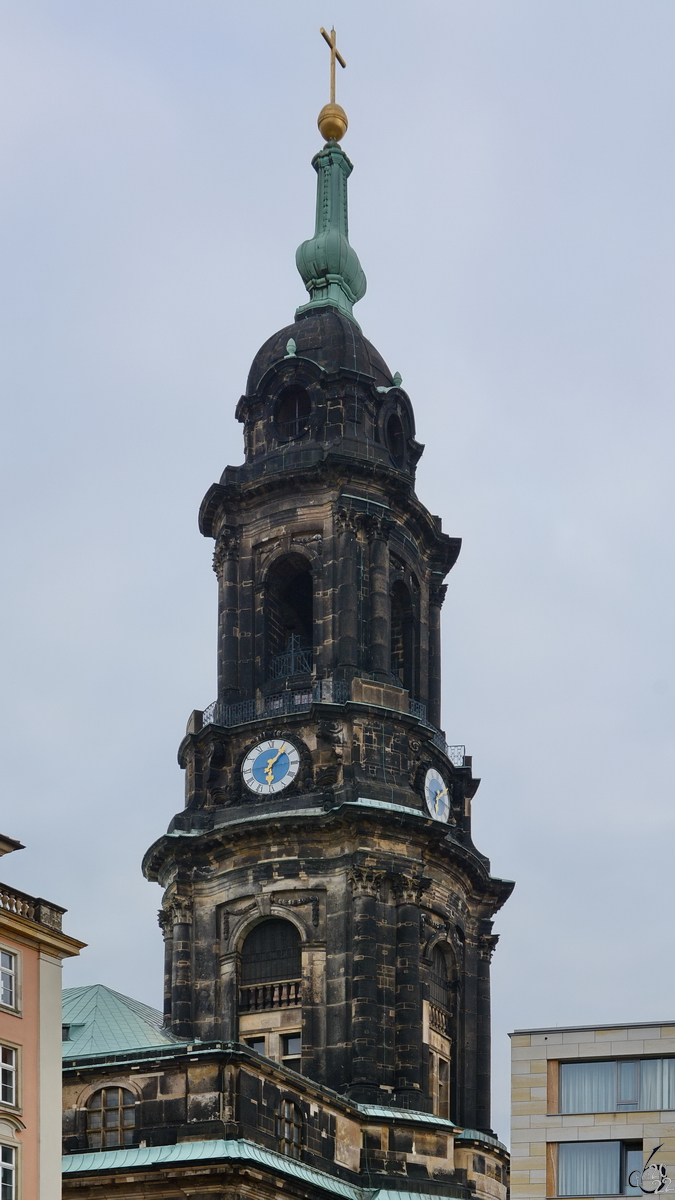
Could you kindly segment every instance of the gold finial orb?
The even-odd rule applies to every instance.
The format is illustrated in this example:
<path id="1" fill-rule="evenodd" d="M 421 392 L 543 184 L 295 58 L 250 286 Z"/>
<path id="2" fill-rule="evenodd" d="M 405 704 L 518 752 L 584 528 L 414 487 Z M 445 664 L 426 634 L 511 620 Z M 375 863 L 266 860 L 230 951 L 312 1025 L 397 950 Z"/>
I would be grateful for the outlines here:
<path id="1" fill-rule="evenodd" d="M 318 118 L 318 127 L 322 136 L 326 141 L 333 140 L 340 141 L 347 131 L 348 121 L 345 111 L 339 104 L 332 102 L 323 107 Z"/>

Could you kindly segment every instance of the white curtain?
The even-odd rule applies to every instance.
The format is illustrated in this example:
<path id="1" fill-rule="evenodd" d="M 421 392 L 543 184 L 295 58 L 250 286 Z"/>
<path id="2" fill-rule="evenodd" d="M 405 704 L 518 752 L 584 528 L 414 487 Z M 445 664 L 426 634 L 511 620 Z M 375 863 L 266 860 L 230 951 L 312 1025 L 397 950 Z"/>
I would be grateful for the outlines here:
<path id="1" fill-rule="evenodd" d="M 583 1196 L 616 1195 L 620 1194 L 620 1154 L 621 1146 L 619 1142 L 577 1142 L 558 1144 L 558 1196 Z"/>
<path id="2" fill-rule="evenodd" d="M 563 1063 L 560 1067 L 560 1112 L 565 1113 L 576 1113 L 609 1112 L 616 1111 L 617 1075 L 617 1062 L 596 1062 L 594 1063 Z"/>
<path id="3" fill-rule="evenodd" d="M 640 1099 L 639 1106 L 641 1111 L 653 1111 L 666 1110 L 675 1108 L 675 1059 L 654 1059 L 641 1061 Z"/>

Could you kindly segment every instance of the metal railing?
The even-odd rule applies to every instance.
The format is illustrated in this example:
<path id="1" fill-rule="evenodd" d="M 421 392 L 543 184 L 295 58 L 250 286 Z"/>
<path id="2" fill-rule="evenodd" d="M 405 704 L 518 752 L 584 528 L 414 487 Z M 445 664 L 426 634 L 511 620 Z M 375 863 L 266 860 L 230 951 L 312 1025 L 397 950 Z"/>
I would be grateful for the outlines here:
<path id="1" fill-rule="evenodd" d="M 289 638 L 286 651 L 271 658 L 268 665 L 268 674 L 270 679 L 279 679 L 288 678 L 298 674 L 311 674 L 313 659 L 312 648 L 302 639 L 295 634 Z"/>
<path id="2" fill-rule="evenodd" d="M 241 987 L 239 994 L 239 1006 L 240 1012 L 250 1012 L 295 1006 L 302 1003 L 302 994 L 301 981 L 287 981 L 267 984 L 258 984 Z"/>
<path id="3" fill-rule="evenodd" d="M 314 703 L 343 704 L 349 699 L 350 687 L 346 682 L 323 679 L 303 688 L 289 689 L 274 695 L 227 705 L 216 700 L 203 711 L 203 724 L 229 727 L 269 716 L 308 711 Z"/>
<path id="4" fill-rule="evenodd" d="M 306 712 L 316 703 L 344 705 L 350 699 L 351 689 L 349 683 L 329 678 L 317 681 L 305 687 L 291 688 L 267 697 L 261 697 L 232 704 L 224 704 L 219 701 L 212 702 L 203 712 L 203 725 L 230 727 L 270 716 Z M 448 745 L 442 733 L 429 723 L 426 716 L 426 706 L 421 702 L 409 699 L 408 712 L 430 731 L 432 743 L 444 754 L 455 767 L 465 766 L 465 745 Z"/>

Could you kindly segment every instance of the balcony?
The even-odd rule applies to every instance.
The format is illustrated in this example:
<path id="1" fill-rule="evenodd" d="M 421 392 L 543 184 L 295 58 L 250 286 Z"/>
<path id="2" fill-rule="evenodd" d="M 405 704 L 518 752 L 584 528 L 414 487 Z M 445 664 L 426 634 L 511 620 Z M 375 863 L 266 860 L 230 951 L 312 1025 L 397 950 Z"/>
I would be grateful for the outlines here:
<path id="1" fill-rule="evenodd" d="M 302 1001 L 301 981 L 287 981 L 264 984 L 257 984 L 241 987 L 239 995 L 239 1012 L 257 1012 L 300 1005 Z"/>
<path id="2" fill-rule="evenodd" d="M 58 931 L 62 930 L 62 915 L 66 910 L 50 903 L 40 898 L 35 898 L 16 889 L 0 884 L 0 910 L 11 913 Z"/>
<path id="3" fill-rule="evenodd" d="M 270 679 L 275 680 L 287 679 L 297 675 L 310 675 L 312 671 L 313 659 L 312 647 L 306 639 L 294 634 L 288 639 L 286 651 L 271 658 L 268 665 L 268 675 Z"/>

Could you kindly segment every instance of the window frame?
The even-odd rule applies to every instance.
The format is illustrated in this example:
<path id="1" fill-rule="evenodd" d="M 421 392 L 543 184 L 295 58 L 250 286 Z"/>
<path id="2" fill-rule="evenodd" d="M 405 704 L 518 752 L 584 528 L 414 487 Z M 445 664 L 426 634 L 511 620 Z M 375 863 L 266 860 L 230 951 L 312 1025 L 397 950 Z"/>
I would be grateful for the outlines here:
<path id="1" fill-rule="evenodd" d="M 136 1144 L 138 1120 L 138 1097 L 125 1082 L 108 1082 L 92 1090 L 84 1105 L 85 1115 L 85 1133 L 88 1151 L 99 1151 L 130 1148 Z M 105 1127 L 103 1114 L 108 1111 L 116 1111 L 114 1107 L 103 1102 L 105 1093 L 114 1089 L 118 1092 L 118 1102 L 116 1110 L 119 1115 L 117 1125 L 108 1129 Z M 104 1142 L 104 1135 L 115 1128 L 122 1139 L 115 1144 Z M 132 1125 L 124 1125 L 124 1111 L 133 1108 L 134 1120 Z M 90 1115 L 97 1112 L 101 1114 L 101 1122 L 98 1128 L 90 1124 Z M 132 1103 L 125 1103 L 119 1094 L 127 1092 L 132 1098 Z M 94 1107 L 92 1102 L 99 1094 L 102 1098 L 100 1107 Z M 131 1139 L 128 1143 L 124 1139 L 124 1133 L 131 1131 Z M 91 1139 L 100 1136 L 100 1144 L 94 1145 Z"/>
<path id="2" fill-rule="evenodd" d="M 21 1106 L 20 1085 L 21 1076 L 20 1069 L 20 1052 L 21 1048 L 15 1044 L 9 1043 L 3 1039 L 0 1043 L 0 1107 L 20 1111 Z M 13 1092 L 14 1098 L 11 1102 L 4 1099 L 2 1095 L 2 1088 L 4 1085 L 2 1078 L 2 1074 L 7 1068 L 2 1059 L 2 1051 L 8 1050 L 13 1054 L 14 1058 L 13 1066 L 10 1068 L 13 1074 Z"/>
<path id="3" fill-rule="evenodd" d="M 4 1200 L 17 1200 L 18 1196 L 19 1163 L 18 1146 L 5 1142 L 0 1142 L 0 1197 Z M 2 1178 L 2 1174 L 8 1165 L 12 1172 L 11 1186 L 12 1190 L 9 1196 L 4 1196 L 5 1183 Z M 7 1150 L 12 1154 L 12 1161 L 9 1165 L 2 1160 L 2 1153 Z"/>
<path id="4" fill-rule="evenodd" d="M 658 1107 L 647 1107 L 640 1101 L 644 1100 L 642 1093 L 642 1073 L 643 1063 L 675 1062 L 675 1054 L 661 1054 L 659 1055 L 640 1055 L 586 1059 L 557 1060 L 557 1093 L 555 1110 L 558 1115 L 567 1116 L 577 1116 L 612 1113 L 653 1112 L 664 1112 L 675 1113 L 675 1094 L 672 1107 L 664 1107 L 662 1102 Z M 571 1067 L 590 1067 L 611 1065 L 615 1067 L 614 1096 L 615 1108 L 595 1108 L 570 1109 L 563 1107 L 563 1099 L 565 1088 L 565 1069 Z M 636 1101 L 620 1100 L 622 1082 L 622 1067 L 635 1066 Z M 661 1102 L 666 1097 L 660 1095 Z"/>
<path id="5" fill-rule="evenodd" d="M 305 1120 L 301 1109 L 295 1098 L 283 1097 L 280 1101 L 279 1109 L 276 1115 L 277 1136 L 281 1154 L 300 1162 L 305 1138 Z M 285 1137 L 285 1128 L 298 1131 L 298 1137 Z M 286 1112 L 285 1109 L 291 1109 L 291 1113 Z"/>
<path id="6" fill-rule="evenodd" d="M 629 1181 L 630 1174 L 634 1167 L 629 1168 L 628 1153 L 637 1150 L 643 1155 L 642 1143 L 636 1139 L 600 1138 L 594 1141 L 578 1140 L 555 1142 L 555 1188 L 554 1195 L 561 1200 L 586 1200 L 584 1198 L 617 1197 L 641 1195 L 640 1188 L 630 1188 Z M 560 1151 L 561 1145 L 587 1149 L 591 1146 L 618 1146 L 618 1189 L 602 1193 L 596 1188 L 587 1192 L 560 1192 Z"/>
<path id="7" fill-rule="evenodd" d="M 288 1069 L 293 1070 L 300 1075 L 302 1066 L 302 1030 L 285 1030 L 280 1033 L 279 1062 Z M 291 1038 L 298 1038 L 300 1042 L 300 1052 L 291 1054 L 288 1050 L 288 1043 Z M 297 1066 L 293 1065 L 297 1062 Z"/>
<path id="8" fill-rule="evenodd" d="M 1 976 L 4 969 L 0 963 L 0 1010 L 15 1015 L 21 1015 L 22 1009 L 22 955 L 20 950 L 14 946 L 0 941 L 0 954 L 8 954 L 14 959 L 14 966 L 11 971 L 14 992 L 12 1004 L 2 1002 L 2 981 Z"/>

